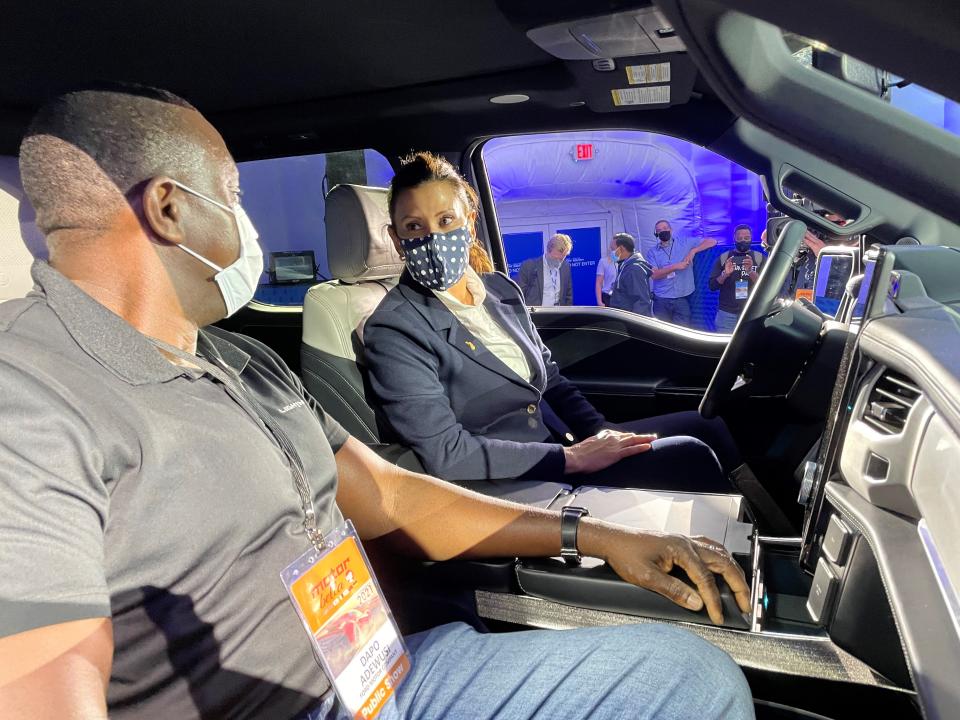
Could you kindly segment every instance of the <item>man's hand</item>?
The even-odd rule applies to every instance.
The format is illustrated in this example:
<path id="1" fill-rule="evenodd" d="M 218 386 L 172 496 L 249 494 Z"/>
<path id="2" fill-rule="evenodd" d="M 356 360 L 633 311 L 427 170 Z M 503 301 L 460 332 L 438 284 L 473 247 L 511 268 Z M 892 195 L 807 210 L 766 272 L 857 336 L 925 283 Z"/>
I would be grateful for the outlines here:
<path id="1" fill-rule="evenodd" d="M 718 282 L 722 283 L 736 271 L 736 264 L 732 257 L 728 257 L 724 265 L 723 270 L 721 274 L 718 278 Z"/>
<path id="2" fill-rule="evenodd" d="M 753 259 L 749 253 L 743 257 L 742 266 L 743 271 L 747 273 L 751 272 L 753 268 Z"/>
<path id="3" fill-rule="evenodd" d="M 657 439 L 658 435 L 640 435 L 609 429 L 603 429 L 594 436 L 586 439 L 572 446 L 564 448 L 565 462 L 565 474 L 596 472 L 616 463 L 621 459 L 648 451 L 653 441 Z"/>
<path id="4" fill-rule="evenodd" d="M 705 605 L 711 622 L 722 625 L 723 617 L 720 595 L 714 574 L 720 574 L 732 590 L 739 608 L 744 612 L 750 612 L 750 591 L 741 568 L 720 543 L 704 537 L 689 538 L 678 535 L 664 535 L 634 530 L 593 519 L 586 518 L 582 521 L 578 535 L 578 547 L 584 555 L 602 558 L 625 580 L 658 593 L 679 605 L 694 611 L 700 611 Z M 694 587 L 668 574 L 675 567 L 682 568 L 693 583 Z"/>
<path id="5" fill-rule="evenodd" d="M 684 259 L 674 264 L 673 267 L 676 270 L 684 270 L 689 266 L 690 262 L 689 258 L 684 258 Z"/>

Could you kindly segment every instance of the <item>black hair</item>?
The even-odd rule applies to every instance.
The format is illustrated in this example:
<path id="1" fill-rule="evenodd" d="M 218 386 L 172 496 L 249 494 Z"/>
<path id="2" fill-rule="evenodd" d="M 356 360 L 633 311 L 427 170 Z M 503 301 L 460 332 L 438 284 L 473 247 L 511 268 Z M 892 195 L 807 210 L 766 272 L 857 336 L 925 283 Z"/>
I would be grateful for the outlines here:
<path id="1" fill-rule="evenodd" d="M 613 238 L 615 244 L 628 250 L 631 254 L 635 252 L 636 245 L 635 240 L 632 235 L 624 232 L 615 234 Z"/>
<path id="2" fill-rule="evenodd" d="M 20 146 L 20 169 L 24 190 L 36 210 L 38 227 L 46 234 L 62 228 L 102 228 L 124 203 L 127 193 L 140 183 L 160 175 L 186 179 L 204 171 L 209 161 L 203 142 L 184 130 L 184 114 L 197 112 L 193 105 L 171 92 L 153 87 L 123 83 L 102 83 L 62 94 L 45 103 L 34 116 Z"/>

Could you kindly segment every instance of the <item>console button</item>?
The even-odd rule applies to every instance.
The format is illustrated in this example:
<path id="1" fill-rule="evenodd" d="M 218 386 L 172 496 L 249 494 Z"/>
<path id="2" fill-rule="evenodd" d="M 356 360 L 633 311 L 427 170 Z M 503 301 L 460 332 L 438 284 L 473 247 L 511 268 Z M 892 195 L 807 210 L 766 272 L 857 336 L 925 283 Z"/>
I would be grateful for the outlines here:
<path id="1" fill-rule="evenodd" d="M 820 623 L 828 610 L 838 583 L 836 575 L 825 558 L 821 557 L 818 562 L 817 567 L 806 606 L 810 615 L 815 622 Z"/>
<path id="2" fill-rule="evenodd" d="M 853 533 L 841 519 L 834 513 L 831 517 L 822 545 L 822 551 L 824 556 L 837 566 L 842 566 L 846 563 Z"/>

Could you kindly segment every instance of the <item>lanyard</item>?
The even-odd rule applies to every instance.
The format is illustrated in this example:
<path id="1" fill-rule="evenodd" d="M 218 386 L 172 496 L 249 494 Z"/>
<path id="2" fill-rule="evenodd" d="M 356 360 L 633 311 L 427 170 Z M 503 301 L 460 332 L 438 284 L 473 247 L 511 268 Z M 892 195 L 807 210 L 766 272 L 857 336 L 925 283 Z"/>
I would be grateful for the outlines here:
<path id="1" fill-rule="evenodd" d="M 675 241 L 671 240 L 669 244 L 669 254 L 664 250 L 662 245 L 659 243 L 655 249 L 662 254 L 666 256 L 667 262 L 668 264 L 672 258 L 672 253 L 674 246 Z M 664 267 L 662 264 L 660 267 Z"/>
<path id="2" fill-rule="evenodd" d="M 290 467 L 295 489 L 299 497 L 304 518 L 303 526 L 308 539 L 317 550 L 322 550 L 324 546 L 323 538 L 316 524 L 316 515 L 312 492 L 308 482 L 302 460 L 293 444 L 280 427 L 276 425 L 269 413 L 255 397 L 245 392 L 238 375 L 217 357 L 213 358 L 216 365 L 197 355 L 192 355 L 155 338 L 146 337 L 152 344 L 168 353 L 197 366 L 220 382 L 233 400 L 250 415 L 260 421 L 268 430 L 276 441 L 287 460 Z"/>

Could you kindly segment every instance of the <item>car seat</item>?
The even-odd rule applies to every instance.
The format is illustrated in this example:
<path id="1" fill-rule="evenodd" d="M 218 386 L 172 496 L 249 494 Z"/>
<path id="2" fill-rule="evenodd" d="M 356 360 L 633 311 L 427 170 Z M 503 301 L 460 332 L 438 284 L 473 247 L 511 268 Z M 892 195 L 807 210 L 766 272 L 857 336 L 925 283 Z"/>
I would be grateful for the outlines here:
<path id="1" fill-rule="evenodd" d="M 32 211 L 23 199 L 23 192 L 20 186 L 18 166 L 16 158 L 0 157 L 0 302 L 25 296 L 33 287 L 30 268 L 34 258 L 28 246 L 25 233 L 34 227 L 28 222 L 29 228 L 23 228 L 27 215 L 32 216 Z M 38 237 L 30 239 L 39 242 L 39 233 L 34 232 Z"/>

